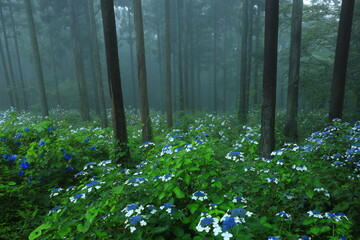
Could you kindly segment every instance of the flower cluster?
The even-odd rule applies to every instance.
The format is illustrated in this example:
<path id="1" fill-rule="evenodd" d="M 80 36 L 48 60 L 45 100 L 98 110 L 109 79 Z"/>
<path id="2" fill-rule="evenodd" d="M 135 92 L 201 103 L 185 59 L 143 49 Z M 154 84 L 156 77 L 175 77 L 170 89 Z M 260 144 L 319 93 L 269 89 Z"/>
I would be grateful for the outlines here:
<path id="1" fill-rule="evenodd" d="M 127 185 L 134 186 L 138 186 L 143 183 L 147 181 L 148 181 L 148 180 L 142 177 L 133 177 L 125 181 L 126 186 Z"/>
<path id="2" fill-rule="evenodd" d="M 198 192 L 193 193 L 191 199 L 202 201 L 206 199 L 208 199 L 207 194 L 205 192 L 201 191 L 196 191 Z"/>
<path id="3" fill-rule="evenodd" d="M 239 152 L 229 152 L 226 156 L 225 158 L 231 160 L 235 162 L 245 161 L 244 154 L 245 153 Z"/>

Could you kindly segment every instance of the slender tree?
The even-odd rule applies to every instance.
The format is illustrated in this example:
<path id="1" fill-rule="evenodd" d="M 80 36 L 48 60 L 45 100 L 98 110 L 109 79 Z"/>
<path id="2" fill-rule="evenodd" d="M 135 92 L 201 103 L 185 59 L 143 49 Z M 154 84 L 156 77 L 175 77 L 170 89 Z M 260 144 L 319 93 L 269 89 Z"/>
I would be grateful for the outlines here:
<path id="1" fill-rule="evenodd" d="M 90 120 L 90 112 L 87 93 L 85 76 L 83 63 L 82 59 L 81 54 L 80 42 L 78 34 L 78 28 L 77 17 L 75 13 L 75 7 L 74 5 L 76 2 L 72 0 L 68 0 L 68 4 L 70 12 L 71 30 L 71 34 L 73 42 L 73 48 L 77 79 L 80 96 L 81 115 L 83 119 L 83 120 L 88 121 Z"/>
<path id="2" fill-rule="evenodd" d="M 13 6 L 11 6 L 10 1 L 10 0 L 8 2 L 8 3 L 10 10 L 11 23 L 12 27 L 14 41 L 16 53 L 16 57 L 17 61 L 18 69 L 20 80 L 23 98 L 23 103 L 25 111 L 26 110 L 28 110 L 28 103 L 27 94 L 25 88 L 25 83 L 23 75 L 23 70 L 21 61 L 20 56 L 18 42 L 16 31 L 14 18 L 13 13 Z"/>
<path id="3" fill-rule="evenodd" d="M 287 108 L 286 119 L 284 134 L 286 136 L 295 139 L 298 137 L 297 130 L 297 123 L 298 101 L 298 92 L 299 80 L 300 60 L 301 41 L 302 23 L 302 14 L 303 0 L 294 0 L 293 3 L 292 9 L 291 32 L 290 49 L 289 64 L 288 83 Z"/>
<path id="4" fill-rule="evenodd" d="M 5 79 L 6 89 L 7 94 L 8 92 L 10 106 L 14 107 L 14 94 L 13 90 L 9 76 L 9 75 L 6 64 L 5 55 L 4 53 L 2 43 L 0 38 L 0 54 L 3 70 Z"/>
<path id="5" fill-rule="evenodd" d="M 144 35 L 143 26 L 142 11 L 141 0 L 133 0 L 134 22 L 135 24 L 136 42 L 138 70 L 139 89 L 140 95 L 140 108 L 142 124 L 143 124 L 142 129 L 142 137 L 144 143 L 152 139 L 151 122 L 149 111 L 148 100 L 147 86 L 146 65 L 145 54 Z"/>
<path id="6" fill-rule="evenodd" d="M 355 0 L 343 0 L 342 3 L 340 17 L 336 49 L 334 65 L 332 86 L 331 91 L 330 101 L 329 116 L 329 121 L 335 118 L 342 118 L 342 114 L 343 108 L 344 98 L 346 79 L 346 73 L 348 60 L 350 41 L 352 24 L 353 20 L 354 6 Z"/>
<path id="7" fill-rule="evenodd" d="M 30 0 L 25 0 L 26 13 L 27 15 L 29 30 L 30 37 L 32 49 L 32 53 L 34 58 L 34 66 L 36 71 L 36 75 L 38 82 L 39 93 L 41 109 L 42 110 L 42 114 L 44 117 L 49 115 L 48 106 L 46 95 L 45 86 L 42 68 L 38 44 L 35 27 L 32 9 L 31 2 Z"/>
<path id="8" fill-rule="evenodd" d="M 99 102 L 99 108 L 102 127 L 106 128 L 108 126 L 105 100 L 103 83 L 102 79 L 100 58 L 99 51 L 98 40 L 98 36 L 96 27 L 96 23 L 94 9 L 92 0 L 87 1 L 88 5 L 89 17 L 91 38 L 92 42 L 91 44 L 92 46 L 92 54 L 95 79 L 96 85 L 96 91 L 98 99 L 95 100 Z"/>
<path id="9" fill-rule="evenodd" d="M 111 102 L 112 121 L 114 133 L 114 136 L 116 140 L 116 161 L 119 162 L 125 162 L 129 160 L 130 156 L 129 149 L 127 145 L 128 141 L 126 126 L 126 121 L 123 100 L 120 71 L 117 40 L 114 9 L 114 4 L 113 0 L 101 0 L 101 7 L 102 15 L 105 46 L 107 66 L 108 78 Z"/>
<path id="10" fill-rule="evenodd" d="M 167 125 L 170 129 L 173 125 L 172 110 L 172 100 L 171 79 L 171 48 L 170 41 L 171 43 L 170 36 L 170 0 L 165 0 L 165 44 L 166 64 L 166 100 L 167 120 Z"/>
<path id="11" fill-rule="evenodd" d="M 246 92 L 247 88 L 248 77 L 247 76 L 247 58 L 248 36 L 247 38 L 248 32 L 248 10 L 249 0 L 245 0 L 243 1 L 243 5 L 242 24 L 243 24 L 241 36 L 241 51 L 240 82 L 240 91 L 239 100 L 238 119 L 240 123 L 245 124 L 247 120 L 246 98 L 247 94 Z"/>
<path id="12" fill-rule="evenodd" d="M 5 47 L 7 58 L 8 68 L 10 80 L 12 84 L 12 87 L 16 93 L 18 92 L 17 89 L 17 85 L 15 79 L 13 66 L 9 46 L 7 32 L 7 30 L 5 26 L 5 21 L 2 9 L 2 5 L 0 5 L 0 15 L 3 32 Z M 15 106 L 18 111 L 20 110 L 20 106 L 19 101 L 18 94 L 14 94 L 14 100 Z"/>
<path id="13" fill-rule="evenodd" d="M 213 27 L 214 31 L 213 42 L 213 84 L 213 99 L 214 111 L 217 112 L 217 48 L 218 28 L 218 20 L 217 11 L 218 13 L 217 4 L 217 0 L 215 0 L 213 4 L 213 14 L 214 12 L 213 21 Z"/>
<path id="14" fill-rule="evenodd" d="M 277 64 L 278 35 L 279 4 L 279 0 L 266 0 L 265 11 L 265 28 L 264 51 L 263 87 L 263 101 L 262 108 L 260 149 L 262 157 L 269 157 L 271 152 L 275 149 L 275 117 L 276 95 L 276 86 Z"/>
<path id="15" fill-rule="evenodd" d="M 183 0 L 177 0 L 176 9 L 177 7 L 177 23 L 178 37 L 177 41 L 178 47 L 177 45 L 178 51 L 178 75 L 179 81 L 178 79 L 179 85 L 179 108 L 182 113 L 185 109 L 185 101 L 183 72 L 183 68 L 182 49 L 182 39 L 183 25 L 181 19 L 182 21 L 182 12 Z"/>
<path id="16" fill-rule="evenodd" d="M 137 93 L 136 89 L 135 66 L 134 62 L 133 43 L 133 30 L 131 18 L 131 13 L 130 9 L 127 10 L 128 24 L 129 43 L 130 47 L 130 57 L 131 75 L 131 79 L 133 94 L 133 98 L 134 106 L 135 108 L 139 106 L 136 91 Z"/>

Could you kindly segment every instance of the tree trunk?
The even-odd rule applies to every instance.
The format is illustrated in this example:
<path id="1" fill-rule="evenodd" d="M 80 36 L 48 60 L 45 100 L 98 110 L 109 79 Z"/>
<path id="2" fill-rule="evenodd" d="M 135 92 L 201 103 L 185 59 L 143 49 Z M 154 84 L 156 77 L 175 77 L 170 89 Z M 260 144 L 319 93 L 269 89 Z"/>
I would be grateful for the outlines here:
<path id="1" fill-rule="evenodd" d="M 50 47 L 52 62 L 54 74 L 54 81 L 56 93 L 56 99 L 57 105 L 61 106 L 60 94 L 58 81 L 57 66 L 56 60 L 55 53 L 54 49 L 53 36 L 49 36 L 50 40 Z"/>
<path id="2" fill-rule="evenodd" d="M 5 27 L 5 22 L 3 14 L 1 4 L 0 6 L 0 12 L 1 22 L 3 30 L 4 40 L 7 57 L 10 77 L 10 81 L 12 82 L 12 86 L 14 90 L 14 92 L 18 93 L 14 73 L 12 61 L 8 42 L 7 31 Z M 14 94 L 14 101 L 17 111 L 20 111 L 20 107 L 19 103 L 18 94 Z"/>
<path id="3" fill-rule="evenodd" d="M 158 60 L 159 73 L 158 73 L 160 85 L 160 93 L 159 91 L 160 97 L 160 102 L 159 106 L 161 111 L 164 111 L 165 109 L 164 88 L 165 82 L 164 77 L 163 56 L 163 45 L 161 41 L 160 24 L 161 24 L 160 17 L 159 9 L 155 9 L 157 10 L 156 25 L 157 44 L 157 48 Z"/>
<path id="4" fill-rule="evenodd" d="M 218 30 L 217 21 L 218 21 L 217 16 L 217 10 L 218 12 L 217 5 L 217 1 L 215 0 L 214 3 L 214 8 L 213 13 L 214 11 L 213 22 L 214 33 L 213 46 L 213 52 L 214 50 L 213 57 L 213 103 L 214 111 L 217 112 L 217 38 L 218 38 L 217 34 Z"/>
<path id="5" fill-rule="evenodd" d="M 27 15 L 29 31 L 32 48 L 32 52 L 34 59 L 34 63 L 36 72 L 36 76 L 38 80 L 38 84 L 40 100 L 41 108 L 43 117 L 47 116 L 49 115 L 45 87 L 43 74 L 38 44 L 35 27 L 32 11 L 31 3 L 30 0 L 25 0 L 26 13 Z"/>
<path id="6" fill-rule="evenodd" d="M 11 107 L 14 107 L 14 94 L 13 90 L 9 76 L 9 75 L 6 64 L 5 55 L 4 53 L 2 43 L 0 38 L 0 53 L 3 69 L 5 78 L 6 90 L 7 93 L 9 97 L 9 102 Z"/>
<path id="7" fill-rule="evenodd" d="M 253 21 L 254 7 L 253 3 L 252 3 L 248 5 L 248 24 L 247 43 L 247 59 L 246 74 L 247 78 L 246 85 L 246 93 L 245 100 L 246 98 L 246 103 L 245 107 L 246 115 L 247 117 L 250 107 L 250 84 L 252 68 L 253 46 L 252 42 L 253 36 Z"/>
<path id="8" fill-rule="evenodd" d="M 93 60 L 96 86 L 96 90 L 98 99 L 95 100 L 99 102 L 99 106 L 101 122 L 102 127 L 104 128 L 108 127 L 106 108 L 103 84 L 101 70 L 101 65 L 99 51 L 98 40 L 98 36 L 96 27 L 96 23 L 94 9 L 92 0 L 88 0 L 88 8 L 89 12 L 90 24 L 92 44 L 92 56 Z"/>
<path id="9" fill-rule="evenodd" d="M 193 4 L 192 0 L 189 0 L 187 13 L 188 11 L 188 19 L 187 17 L 188 22 L 188 26 L 189 48 L 189 81 L 189 108 L 193 113 L 195 105 L 195 95 L 194 97 L 195 92 L 194 88 L 195 88 L 194 80 L 195 76 L 194 67 L 194 56 L 195 58 L 194 49 L 194 38 L 193 33 L 194 35 L 193 27 L 194 29 L 193 16 Z"/>
<path id="10" fill-rule="evenodd" d="M 286 123 L 285 124 L 284 135 L 293 139 L 296 140 L 298 136 L 297 131 L 297 123 L 298 101 L 298 95 L 299 77 L 300 65 L 301 43 L 302 21 L 302 14 L 303 0 L 294 0 L 292 8 L 291 33 L 290 51 L 289 64 L 288 87 L 287 104 Z"/>
<path id="11" fill-rule="evenodd" d="M 18 66 L 18 70 L 20 78 L 20 81 L 22 90 L 24 109 L 27 110 L 28 110 L 28 101 L 26 92 L 25 88 L 25 84 L 23 75 L 23 71 L 21 62 L 18 44 L 17 38 L 16 34 L 15 23 L 14 19 L 12 5 L 11 7 L 9 3 L 11 21 L 12 23 L 12 28 L 14 39 L 16 54 L 17 62 Z M 10 3 L 10 1 L 7 2 Z"/>
<path id="12" fill-rule="evenodd" d="M 112 121 L 114 133 L 116 150 L 116 161 L 119 163 L 129 161 L 130 157 L 129 149 L 127 145 L 128 141 L 126 126 L 126 122 L 122 92 L 120 71 L 117 40 L 116 31 L 114 9 L 114 5 L 113 0 L 101 0 L 101 6 L 103 25 L 104 36 L 106 56 L 109 88 L 110 92 L 111 104 Z"/>
<path id="13" fill-rule="evenodd" d="M 247 52 L 248 42 L 247 44 L 248 39 L 247 34 L 248 36 L 248 10 L 249 0 L 244 0 L 243 5 L 243 19 L 242 17 L 243 25 L 241 37 L 242 40 L 241 45 L 241 56 L 240 77 L 240 88 L 238 118 L 239 122 L 242 124 L 246 124 L 247 120 L 246 100 L 247 92 L 247 84 L 248 80 L 247 71 Z"/>
<path id="14" fill-rule="evenodd" d="M 178 33 L 178 66 L 179 86 L 179 104 L 180 110 L 182 113 L 185 109 L 184 87 L 183 77 L 182 54 L 182 37 L 183 25 L 181 21 L 182 17 L 182 1 L 184 0 L 178 0 L 177 3 L 177 13 Z"/>
<path id="15" fill-rule="evenodd" d="M 338 33 L 333 74 L 333 78 L 331 91 L 330 102 L 329 117 L 329 121 L 335 118 L 342 118 L 342 115 L 344 99 L 346 79 L 346 74 L 348 59 L 350 40 L 351 34 L 351 30 L 353 18 L 354 6 L 355 0 L 342 1 Z"/>
<path id="16" fill-rule="evenodd" d="M 172 109 L 172 105 L 171 74 L 171 48 L 170 41 L 171 43 L 170 36 L 170 0 L 165 0 L 165 44 L 166 64 L 166 100 L 167 120 L 167 125 L 169 129 L 173 126 Z"/>
<path id="17" fill-rule="evenodd" d="M 261 27 L 260 20 L 260 15 L 261 11 L 259 7 L 258 7 L 256 12 L 255 23 L 254 22 L 255 28 L 255 34 L 254 32 L 255 38 L 255 48 L 256 50 L 254 72 L 253 80 L 254 84 L 254 87 L 253 104 L 256 105 L 260 102 L 260 86 L 258 76 L 259 76 L 260 62 L 260 34 L 262 26 Z"/>
<path id="18" fill-rule="evenodd" d="M 262 108 L 261 131 L 260 152 L 263 157 L 270 157 L 271 152 L 275 149 L 275 117 L 276 95 L 276 85 L 277 63 L 278 38 L 279 0 L 266 0 L 265 13 L 265 28 L 264 51 L 263 87 L 263 101 Z"/>
<path id="19" fill-rule="evenodd" d="M 130 52 L 130 57 L 131 75 L 131 81 L 132 85 L 133 95 L 134 108 L 137 108 L 139 104 L 138 105 L 138 100 L 136 92 L 137 92 L 136 86 L 135 69 L 133 47 L 133 33 L 131 21 L 131 16 L 129 8 L 127 11 L 128 23 L 129 24 L 128 29 L 129 38 Z"/>
<path id="20" fill-rule="evenodd" d="M 143 26 L 142 11 L 141 0 L 133 0 L 135 30 L 136 36 L 136 46 L 137 52 L 138 72 L 139 86 L 140 96 L 140 108 L 142 124 L 143 124 L 142 129 L 142 136 L 143 142 L 152 141 L 151 121 L 149 112 L 148 99 L 147 86 L 146 65 L 145 54 L 144 35 Z"/>
<path id="21" fill-rule="evenodd" d="M 73 47 L 75 62 L 77 79 L 78 83 L 78 87 L 80 95 L 81 113 L 83 120 L 88 121 L 90 120 L 88 97 L 85 77 L 83 63 L 81 55 L 80 42 L 79 43 L 78 28 L 77 17 L 75 13 L 75 9 L 74 4 L 76 3 L 72 0 L 68 0 L 68 4 L 70 11 L 71 30 L 71 34 L 73 39 Z"/>

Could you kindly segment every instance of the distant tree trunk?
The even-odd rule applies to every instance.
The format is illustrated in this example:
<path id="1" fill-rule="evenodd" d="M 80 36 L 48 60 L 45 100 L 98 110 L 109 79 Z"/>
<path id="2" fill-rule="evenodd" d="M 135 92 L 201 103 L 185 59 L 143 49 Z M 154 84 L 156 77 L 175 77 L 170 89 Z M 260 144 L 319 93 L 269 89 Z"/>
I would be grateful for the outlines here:
<path id="1" fill-rule="evenodd" d="M 142 11 L 141 0 L 133 0 L 135 30 L 136 36 L 136 46 L 137 52 L 138 72 L 139 86 L 140 96 L 140 108 L 142 124 L 143 124 L 142 129 L 142 138 L 143 142 L 150 141 L 152 140 L 151 121 L 149 112 L 148 99 L 147 86 L 146 65 L 145 54 L 144 35 L 143 26 Z"/>
<path id="2" fill-rule="evenodd" d="M 78 83 L 78 87 L 80 95 L 81 113 L 83 120 L 88 121 L 90 120 L 90 116 L 89 112 L 90 112 L 88 100 L 88 96 L 87 92 L 85 76 L 84 71 L 83 63 L 81 55 L 81 51 L 78 33 L 78 28 L 77 17 L 75 13 L 75 9 L 74 4 L 76 3 L 72 0 L 68 0 L 68 4 L 70 11 L 71 30 L 71 34 L 73 39 L 73 47 L 75 62 L 77 79 Z"/>
<path id="3" fill-rule="evenodd" d="M 226 112 L 226 104 L 227 86 L 227 82 L 228 84 L 227 77 L 227 39 L 227 18 L 225 15 L 224 24 L 224 37 L 223 54 L 223 111 Z"/>
<path id="4" fill-rule="evenodd" d="M 264 51 L 263 87 L 263 101 L 262 108 L 261 131 L 260 152 L 263 157 L 270 157 L 271 152 L 275 149 L 275 117 L 276 95 L 276 85 L 277 63 L 278 35 L 279 4 L 279 0 L 266 0 L 265 13 L 265 28 Z"/>
<path id="5" fill-rule="evenodd" d="M 116 160 L 118 163 L 130 161 L 130 152 L 128 146 L 127 147 L 128 139 L 126 125 L 126 121 L 123 100 L 120 72 L 116 31 L 115 21 L 114 6 L 113 0 L 101 0 L 101 6 L 103 25 L 104 36 L 106 56 L 108 77 L 109 86 L 111 102 L 112 124 L 113 124 L 114 136 L 116 140 L 115 147 L 116 145 Z"/>
<path id="6" fill-rule="evenodd" d="M 95 100 L 99 102 L 99 106 L 101 122 L 102 127 L 104 128 L 108 127 L 106 108 L 104 92 L 104 90 L 101 71 L 101 65 L 99 51 L 98 40 L 98 36 L 96 27 L 96 23 L 94 9 L 92 0 L 88 0 L 88 8 L 89 12 L 90 22 L 92 45 L 92 56 L 93 60 L 96 86 L 96 90 L 98 98 L 98 99 Z"/>
<path id="7" fill-rule="evenodd" d="M 25 0 L 26 13 L 27 15 L 29 31 L 32 48 L 32 54 L 34 58 L 34 64 L 36 72 L 36 76 L 38 80 L 38 86 L 39 90 L 40 102 L 43 117 L 48 116 L 49 114 L 47 101 L 45 87 L 43 74 L 41 62 L 40 57 L 38 44 L 35 27 L 32 11 L 31 2 L 30 0 Z"/>
<path id="8" fill-rule="evenodd" d="M 161 41 L 160 25 L 161 23 L 160 18 L 159 14 L 160 15 L 159 9 L 156 9 L 157 13 L 156 21 L 156 25 L 157 45 L 157 51 L 158 57 L 159 63 L 158 61 L 159 72 L 158 77 L 159 75 L 160 89 L 160 93 L 159 91 L 160 97 L 160 107 L 161 111 L 164 111 L 165 107 L 164 96 L 164 82 L 165 84 L 164 76 L 163 57 L 163 45 Z"/>
<path id="9" fill-rule="evenodd" d="M 7 95 L 8 93 L 9 98 L 9 102 L 11 107 L 14 107 L 14 94 L 13 90 L 9 76 L 9 75 L 6 64 L 5 55 L 3 49 L 3 47 L 1 41 L 1 37 L 0 40 L 0 55 L 2 63 L 5 78 L 6 90 Z"/>
<path id="10" fill-rule="evenodd" d="M 255 24 L 255 33 L 254 31 L 255 38 L 255 52 L 256 50 L 255 58 L 254 75 L 253 77 L 254 87 L 253 104 L 256 105 L 259 103 L 259 99 L 261 94 L 259 93 L 260 91 L 259 82 L 258 78 L 260 66 L 260 35 L 262 25 L 261 27 L 260 23 L 260 15 L 261 11 L 259 7 L 258 7 L 256 12 L 255 21 L 254 26 Z"/>
<path id="11" fill-rule="evenodd" d="M 331 91 L 330 102 L 329 117 L 329 121 L 335 118 L 342 118 L 343 107 L 345 90 L 346 78 L 346 74 L 348 59 L 350 41 L 353 18 L 354 6 L 355 0 L 342 1 L 342 2 L 338 32 L 335 59 L 334 65 L 332 86 Z"/>
<path id="12" fill-rule="evenodd" d="M 9 47 L 8 40 L 7 31 L 5 27 L 5 22 L 2 10 L 2 6 L 0 4 L 0 10 L 1 24 L 2 24 L 4 40 L 8 63 L 10 76 L 10 81 L 12 82 L 12 86 L 14 90 L 17 93 L 17 88 L 14 73 L 12 61 L 10 52 Z M 21 111 L 18 97 L 18 95 L 19 94 L 14 94 L 14 101 L 17 111 Z"/>
<path id="13" fill-rule="evenodd" d="M 12 6 L 10 6 L 10 15 L 12 24 L 12 28 L 15 46 L 17 62 L 18 66 L 18 70 L 20 78 L 20 81 L 22 90 L 24 109 L 27 110 L 28 110 L 28 101 L 26 92 L 25 88 L 25 84 L 23 75 L 23 71 L 21 62 L 18 44 L 16 31 L 15 27 L 15 23 L 14 19 Z M 7 2 L 10 3 L 10 0 Z"/>
<path id="14" fill-rule="evenodd" d="M 243 3 L 243 9 L 242 20 L 243 24 L 241 38 L 241 56 L 240 77 L 240 89 L 239 102 L 238 119 L 241 124 L 246 124 L 247 120 L 246 98 L 247 94 L 247 84 L 248 80 L 247 71 L 247 58 L 248 36 L 247 38 L 248 32 L 248 10 L 249 0 L 244 0 Z"/>
<path id="15" fill-rule="evenodd" d="M 183 29 L 182 27 L 183 25 L 181 21 L 182 17 L 182 1 L 184 0 L 178 0 L 177 3 L 177 13 L 178 33 L 178 65 L 179 85 L 179 104 L 180 110 L 182 113 L 185 109 L 184 86 L 183 77 L 183 76 L 182 47 L 182 33 Z"/>
<path id="16" fill-rule="evenodd" d="M 170 0 L 165 0 L 165 44 L 166 64 L 166 100 L 167 120 L 167 125 L 169 129 L 173 126 L 172 109 L 172 104 L 171 73 L 171 48 L 170 41 L 171 43 L 170 34 Z"/>
<path id="17" fill-rule="evenodd" d="M 56 94 L 56 99 L 57 105 L 61 106 L 60 94 L 58 81 L 57 66 L 56 60 L 55 53 L 54 49 L 53 36 L 50 36 L 50 47 L 52 62 L 54 74 L 54 79 Z"/>
<path id="18" fill-rule="evenodd" d="M 185 0 L 183 3 L 184 5 L 181 18 L 186 20 L 182 23 L 184 24 L 184 29 L 183 31 L 185 35 L 184 40 L 184 106 L 185 110 L 189 110 L 189 36 L 189 20 L 187 17 L 187 12 L 188 10 L 187 5 L 187 1 Z"/>
<path id="19" fill-rule="evenodd" d="M 285 124 L 284 135 L 291 138 L 296 140 L 298 136 L 297 131 L 297 123 L 298 101 L 298 92 L 299 80 L 300 60 L 301 41 L 302 21 L 302 14 L 303 0 L 294 0 L 292 8 L 291 33 L 290 51 L 289 64 L 288 87 L 287 104 L 286 123 Z"/>
<path id="20" fill-rule="evenodd" d="M 194 56 L 195 58 L 194 49 L 194 38 L 193 33 L 194 35 L 193 27 L 194 29 L 193 16 L 193 4 L 192 0 L 189 0 L 187 13 L 188 11 L 188 19 L 187 17 L 188 23 L 188 27 L 189 47 L 189 97 L 189 107 L 191 111 L 194 111 L 195 98 L 194 96 L 195 92 L 194 88 L 195 88 L 194 80 L 195 76 L 194 67 Z"/>
<path id="21" fill-rule="evenodd" d="M 138 105 L 138 100 L 136 92 L 136 86 L 135 69 L 134 62 L 133 43 L 133 33 L 131 21 L 131 16 L 129 8 L 127 11 L 128 23 L 129 24 L 128 29 L 129 38 L 130 52 L 130 61 L 131 71 L 132 81 L 131 79 L 133 93 L 133 97 L 134 107 L 137 108 L 139 104 Z"/>
<path id="22" fill-rule="evenodd" d="M 253 49 L 253 45 L 252 41 L 253 37 L 253 21 L 254 15 L 253 17 L 254 11 L 254 6 L 252 2 L 248 5 L 248 24 L 247 43 L 247 59 L 246 74 L 247 78 L 246 87 L 246 108 L 245 106 L 246 115 L 247 117 L 250 107 L 250 84 L 252 69 Z"/>
<path id="23" fill-rule="evenodd" d="M 214 3 L 214 8 L 213 13 L 214 11 L 213 22 L 214 33 L 213 46 L 213 52 L 214 50 L 213 57 L 213 99 L 214 111 L 217 112 L 217 49 L 218 27 L 217 20 L 218 22 L 217 15 L 217 10 L 218 12 L 217 5 L 217 0 L 215 0 Z"/>

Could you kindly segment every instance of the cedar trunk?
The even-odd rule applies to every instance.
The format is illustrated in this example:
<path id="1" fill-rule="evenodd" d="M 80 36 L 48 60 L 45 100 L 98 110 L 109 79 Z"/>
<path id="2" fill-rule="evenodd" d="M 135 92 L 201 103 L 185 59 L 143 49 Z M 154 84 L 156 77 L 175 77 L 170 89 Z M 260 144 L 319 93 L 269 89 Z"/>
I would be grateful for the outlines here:
<path id="1" fill-rule="evenodd" d="M 263 157 L 270 157 L 271 152 L 275 149 L 275 117 L 276 95 L 276 86 L 277 64 L 278 35 L 278 28 L 279 0 L 266 0 L 265 15 L 265 28 L 264 51 L 263 87 L 263 101 L 262 108 L 261 131 L 260 150 Z"/>
<path id="2" fill-rule="evenodd" d="M 167 120 L 167 125 L 169 129 L 173 126 L 172 109 L 172 102 L 171 81 L 171 60 L 170 29 L 170 0 L 165 0 L 165 44 L 166 64 L 166 100 Z"/>
<path id="3" fill-rule="evenodd" d="M 133 0 L 135 30 L 136 36 L 136 47 L 137 53 L 138 73 L 139 84 L 140 100 L 140 108 L 142 124 L 142 136 L 143 142 L 151 141 L 152 137 L 151 125 L 151 121 L 149 111 L 148 101 L 147 84 L 146 64 L 145 55 L 144 35 L 143 26 L 142 11 L 141 0 Z"/>
<path id="4" fill-rule="evenodd" d="M 347 0 L 342 2 L 337 41 L 333 74 L 333 78 L 331 91 L 330 102 L 329 117 L 329 121 L 335 118 L 342 118 L 342 114 L 343 108 L 344 98 L 346 79 L 346 74 L 348 59 L 350 41 L 352 24 L 353 18 L 354 6 L 355 0 Z"/>

